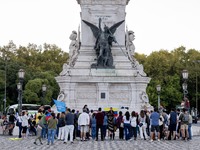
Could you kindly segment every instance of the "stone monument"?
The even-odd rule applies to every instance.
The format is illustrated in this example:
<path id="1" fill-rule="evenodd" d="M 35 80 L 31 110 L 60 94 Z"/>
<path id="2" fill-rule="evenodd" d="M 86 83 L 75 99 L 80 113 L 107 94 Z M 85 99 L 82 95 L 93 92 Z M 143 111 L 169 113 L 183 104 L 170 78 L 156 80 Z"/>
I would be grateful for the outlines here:
<path id="1" fill-rule="evenodd" d="M 79 32 L 73 31 L 70 37 L 71 42 L 70 45 L 70 56 L 69 61 L 63 65 L 63 69 L 59 76 L 55 78 L 60 87 L 60 94 L 57 99 L 64 101 L 67 107 L 73 108 L 81 110 L 86 103 L 90 109 L 96 109 L 99 107 L 117 107 L 115 108 L 127 107 L 131 110 L 139 111 L 142 109 L 151 109 L 146 91 L 147 84 L 149 83 L 150 79 L 143 70 L 143 65 L 138 62 L 134 57 L 135 47 L 132 41 L 135 39 L 134 32 L 127 29 L 125 29 L 125 18 L 126 14 L 125 9 L 128 4 L 129 0 L 77 0 L 78 4 L 80 4 L 81 10 L 80 16 L 81 22 L 81 29 L 77 31 Z"/>

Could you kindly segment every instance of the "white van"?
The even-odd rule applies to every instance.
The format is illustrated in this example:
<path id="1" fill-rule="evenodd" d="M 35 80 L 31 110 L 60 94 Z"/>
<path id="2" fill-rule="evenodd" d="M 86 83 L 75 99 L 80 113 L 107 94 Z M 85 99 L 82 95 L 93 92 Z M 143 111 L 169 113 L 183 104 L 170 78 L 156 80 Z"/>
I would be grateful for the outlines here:
<path id="1" fill-rule="evenodd" d="M 37 113 L 39 108 L 40 108 L 40 105 L 34 104 L 22 104 L 22 111 L 23 111 L 27 110 L 29 114 L 29 115 L 33 115 L 34 117 L 35 113 Z M 6 114 L 9 115 L 13 113 L 16 113 L 18 109 L 18 104 L 16 104 L 14 105 L 8 106 L 6 109 Z"/>

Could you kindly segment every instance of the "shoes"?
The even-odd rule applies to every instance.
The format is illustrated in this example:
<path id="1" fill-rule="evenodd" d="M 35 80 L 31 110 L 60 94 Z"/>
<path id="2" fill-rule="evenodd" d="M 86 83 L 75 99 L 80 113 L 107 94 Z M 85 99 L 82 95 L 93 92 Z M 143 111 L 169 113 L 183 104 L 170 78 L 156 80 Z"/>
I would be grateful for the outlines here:
<path id="1" fill-rule="evenodd" d="M 67 142 L 63 142 L 63 144 L 67 144 Z"/>
<path id="2" fill-rule="evenodd" d="M 153 142 L 153 139 L 149 140 L 152 142 Z"/>
<path id="3" fill-rule="evenodd" d="M 42 145 L 43 145 L 43 143 L 39 143 Z"/>
<path id="4" fill-rule="evenodd" d="M 72 145 L 74 142 L 71 142 Z"/>
<path id="5" fill-rule="evenodd" d="M 49 145 L 49 143 L 46 144 Z"/>
<path id="6" fill-rule="evenodd" d="M 160 139 L 158 139 L 158 142 L 160 142 Z"/>
<path id="7" fill-rule="evenodd" d="M 35 145 L 38 145 L 36 144 L 38 143 L 34 142 Z"/>

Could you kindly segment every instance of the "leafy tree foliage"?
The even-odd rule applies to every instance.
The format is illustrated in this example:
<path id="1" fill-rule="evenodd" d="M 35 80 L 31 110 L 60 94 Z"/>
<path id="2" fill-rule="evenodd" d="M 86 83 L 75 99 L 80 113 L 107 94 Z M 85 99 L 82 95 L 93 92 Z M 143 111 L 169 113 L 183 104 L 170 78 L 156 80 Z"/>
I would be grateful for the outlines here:
<path id="1" fill-rule="evenodd" d="M 6 46 L 0 47 L 0 97 L 1 101 L 0 105 L 2 110 L 3 101 L 4 97 L 5 83 L 5 69 L 6 68 L 6 77 L 7 77 L 6 86 L 7 104 L 9 105 L 18 103 L 17 100 L 18 93 L 16 84 L 19 82 L 18 77 L 18 73 L 19 69 L 25 69 L 25 76 L 23 84 L 23 103 L 34 103 L 41 104 L 43 97 L 42 88 L 42 84 L 47 84 L 47 89 L 43 103 L 50 104 L 52 97 L 56 98 L 59 92 L 59 88 L 56 82 L 54 77 L 58 75 L 62 70 L 62 65 L 67 62 L 68 58 L 68 54 L 55 45 L 46 44 L 46 42 L 43 46 L 38 46 L 35 44 L 31 44 L 29 43 L 27 47 L 23 46 L 17 47 L 11 40 Z M 6 61 L 5 58 L 10 58 Z"/>
<path id="2" fill-rule="evenodd" d="M 7 45 L 0 47 L 0 106 L 2 106 L 3 102 L 5 86 L 5 64 L 7 69 L 6 74 L 7 79 L 6 86 L 7 104 L 12 104 L 17 103 L 17 99 L 18 93 L 16 85 L 19 82 L 18 77 L 18 70 L 22 68 L 26 71 L 23 85 L 23 103 L 51 104 L 52 98 L 56 98 L 59 92 L 59 88 L 56 82 L 54 77 L 58 75 L 62 70 L 62 65 L 67 62 L 69 55 L 65 52 L 55 45 L 51 45 L 46 43 L 45 42 L 43 46 L 29 43 L 26 47 L 22 46 L 17 47 L 11 40 Z M 188 97 L 191 103 L 191 107 L 195 107 L 197 97 L 199 101 L 200 92 L 196 93 L 196 87 L 200 89 L 199 82 L 195 82 L 200 80 L 200 51 L 193 49 L 188 50 L 183 46 L 177 48 L 170 51 L 162 49 L 158 51 L 154 51 L 148 56 L 143 54 L 135 53 L 134 57 L 142 64 L 144 65 L 144 70 L 151 79 L 151 80 L 147 88 L 147 92 L 151 104 L 157 107 L 157 96 L 156 85 L 161 84 L 161 105 L 168 109 L 175 106 L 180 104 L 183 98 L 182 84 L 183 82 L 182 75 L 181 73 L 183 69 L 187 69 L 189 73 L 189 77 L 187 81 L 188 85 Z M 47 84 L 47 90 L 45 96 L 41 88 L 43 84 Z M 6 62 L 5 58 L 9 58 Z"/>
<path id="3" fill-rule="evenodd" d="M 150 100 L 150 102 L 153 106 L 157 106 L 158 97 L 157 96 L 156 85 L 160 84 L 161 86 L 161 94 L 160 92 L 161 100 L 161 105 L 168 109 L 168 110 L 173 107 L 175 107 L 180 104 L 183 98 L 183 94 L 182 85 L 183 81 L 182 76 L 182 70 L 184 69 L 188 70 L 189 74 L 189 77 L 187 81 L 188 87 L 188 92 L 189 92 L 187 96 L 189 98 L 191 105 L 191 107 L 196 107 L 196 82 L 197 83 L 197 87 L 198 89 L 200 83 L 197 82 L 196 81 L 196 79 L 199 79 L 200 73 L 200 52 L 194 49 L 190 49 L 187 51 L 185 47 L 181 46 L 181 47 L 175 49 L 171 51 L 165 50 L 156 51 L 152 52 L 149 56 L 145 56 L 144 54 L 138 54 L 136 53 L 135 57 L 138 61 L 144 65 L 144 69 L 147 74 L 151 79 L 151 80 L 147 88 L 147 92 Z M 200 94 L 197 94 L 199 98 Z"/>

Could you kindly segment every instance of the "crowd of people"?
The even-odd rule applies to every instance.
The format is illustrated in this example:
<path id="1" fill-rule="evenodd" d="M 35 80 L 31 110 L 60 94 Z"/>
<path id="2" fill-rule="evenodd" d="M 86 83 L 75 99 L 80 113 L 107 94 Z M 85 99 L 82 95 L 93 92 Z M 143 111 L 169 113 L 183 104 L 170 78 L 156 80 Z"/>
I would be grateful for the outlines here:
<path id="1" fill-rule="evenodd" d="M 48 144 L 54 144 L 54 139 L 62 141 L 65 144 L 69 142 L 73 143 L 75 139 L 81 141 L 94 140 L 98 141 L 99 140 L 103 141 L 108 139 L 112 140 L 116 140 L 116 133 L 119 133 L 118 139 L 123 140 L 149 140 L 153 142 L 155 140 L 159 141 L 162 140 L 175 140 L 179 139 L 188 141 L 192 139 L 191 129 L 192 123 L 192 117 L 186 109 L 180 110 L 171 109 L 171 112 L 167 113 L 163 111 L 159 111 L 154 107 L 154 111 L 150 111 L 142 110 L 138 113 L 134 111 L 125 110 L 126 112 L 119 111 L 117 115 L 114 112 L 111 106 L 109 111 L 104 111 L 100 108 L 96 111 L 90 110 L 85 104 L 81 112 L 73 110 L 66 108 L 66 112 L 62 112 L 56 114 L 50 110 L 39 109 L 37 114 L 33 117 L 34 116 L 29 116 L 27 111 L 24 111 L 16 117 L 16 124 L 19 129 L 19 138 L 27 138 L 27 132 L 33 132 L 36 136 L 34 144 L 38 144 L 38 139 L 41 145 L 42 144 L 42 140 L 46 139 Z M 13 117 L 12 121 L 14 122 L 15 118 Z M 5 123 L 6 119 L 2 122 Z"/>

